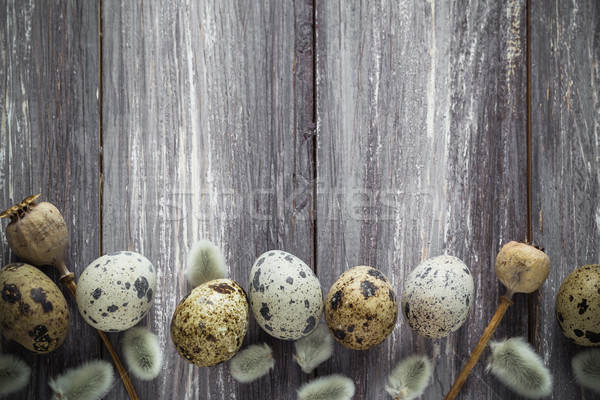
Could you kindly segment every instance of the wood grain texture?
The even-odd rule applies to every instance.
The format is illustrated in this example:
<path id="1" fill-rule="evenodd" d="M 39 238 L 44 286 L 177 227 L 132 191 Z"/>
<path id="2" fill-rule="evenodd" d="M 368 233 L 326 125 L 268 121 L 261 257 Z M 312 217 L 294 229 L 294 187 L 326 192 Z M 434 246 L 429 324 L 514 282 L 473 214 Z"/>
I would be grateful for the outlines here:
<path id="1" fill-rule="evenodd" d="M 191 290 L 185 275 L 185 260 L 189 247 L 200 238 L 208 238 L 224 249 L 231 277 L 247 289 L 250 270 L 255 259 L 265 251 L 276 248 L 290 251 L 313 266 L 313 175 L 312 10 L 310 1 L 258 2 L 134 2 L 104 1 L 104 97 L 104 183 L 103 234 L 104 252 L 129 248 L 145 255 L 156 264 L 159 282 L 154 306 L 143 324 L 158 334 L 165 359 L 163 373 L 150 384 L 133 380 L 141 398 L 214 399 L 279 398 L 292 395 L 305 377 L 292 360 L 293 343 L 277 341 L 264 334 L 253 319 L 244 345 L 267 341 L 273 348 L 278 365 L 268 378 L 243 386 L 232 380 L 226 363 L 213 368 L 196 368 L 178 356 L 169 336 L 170 317 L 179 301 Z M 116 398 L 125 398 L 121 387 L 111 393 Z"/>
<path id="2" fill-rule="evenodd" d="M 599 263 L 600 233 L 600 87 L 600 7 L 597 1 L 588 0 L 567 2 L 532 0 L 532 110 L 534 178 L 534 239 L 545 247 L 552 263 L 550 275 L 542 293 L 537 321 L 539 335 L 536 339 L 538 347 L 554 375 L 554 399 L 600 399 L 598 395 L 575 384 L 571 370 L 571 357 L 584 349 L 571 343 L 561 332 L 554 315 L 556 294 L 564 278 L 580 265 Z"/>
<path id="3" fill-rule="evenodd" d="M 434 376 L 424 398 L 438 399 L 447 392 L 490 319 L 503 291 L 493 272 L 494 258 L 501 245 L 510 240 L 522 240 L 526 234 L 525 161 L 525 107 L 526 95 L 524 58 L 525 2 L 398 2 L 378 1 L 340 2 L 318 1 L 317 6 L 317 77 L 318 191 L 317 202 L 318 272 L 324 287 L 328 287 L 344 271 L 356 265 L 370 265 L 381 270 L 390 280 L 400 296 L 406 275 L 426 258 L 446 253 L 461 257 L 471 269 L 476 285 L 474 308 L 465 326 L 447 338 L 438 340 L 423 339 L 412 332 L 401 316 L 393 334 L 383 344 L 366 352 L 350 351 L 337 344 L 335 359 L 316 371 L 322 374 L 340 372 L 352 377 L 357 386 L 357 398 L 388 398 L 383 387 L 391 368 L 404 357 L 418 352 L 434 357 Z M 483 374 L 483 362 L 476 367 L 461 393 L 461 398 L 511 398 L 511 394 L 491 377 Z M 527 297 L 518 297 L 495 337 L 527 334 Z"/>
<path id="4" fill-rule="evenodd" d="M 5 209 L 30 195 L 41 193 L 40 200 L 54 203 L 64 216 L 70 234 L 66 260 L 67 266 L 78 275 L 99 252 L 98 141 L 98 40 L 97 10 L 94 2 L 32 1 L 5 1 L 0 6 L 0 167 L 0 208 Z M 74 299 L 63 289 L 71 313 L 70 332 L 64 344 L 49 355 L 33 355 L 14 342 L 1 341 L 0 352 L 19 355 L 33 368 L 29 389 L 9 398 L 25 398 L 36 399 L 51 398 L 47 379 L 88 359 L 89 354 L 98 354 L 100 347 L 99 337 L 80 317 Z M 2 221 L 0 252 L 3 265 L 16 260 L 8 246 L 4 232 L 7 221 Z M 60 287 L 57 275 L 51 267 L 42 268 Z"/>

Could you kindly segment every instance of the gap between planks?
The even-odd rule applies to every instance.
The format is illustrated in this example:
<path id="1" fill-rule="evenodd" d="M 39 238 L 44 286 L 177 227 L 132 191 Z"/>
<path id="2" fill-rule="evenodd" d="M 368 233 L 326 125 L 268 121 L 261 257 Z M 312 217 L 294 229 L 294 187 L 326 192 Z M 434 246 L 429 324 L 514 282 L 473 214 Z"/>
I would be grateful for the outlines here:
<path id="1" fill-rule="evenodd" d="M 103 5 L 102 0 L 98 0 L 98 75 L 98 115 L 99 119 L 98 134 L 98 162 L 99 174 L 98 178 L 99 182 L 98 200 L 99 210 L 99 218 L 98 222 L 99 230 L 99 258 L 103 253 L 103 165 L 104 167 L 103 158 L 103 15 Z"/>

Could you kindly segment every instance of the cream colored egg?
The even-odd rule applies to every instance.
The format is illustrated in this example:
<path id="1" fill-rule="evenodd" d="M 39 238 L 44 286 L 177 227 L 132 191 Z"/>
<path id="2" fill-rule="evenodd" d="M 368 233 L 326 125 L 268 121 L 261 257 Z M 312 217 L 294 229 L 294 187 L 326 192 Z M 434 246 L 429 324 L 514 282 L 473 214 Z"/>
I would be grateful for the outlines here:
<path id="1" fill-rule="evenodd" d="M 332 286 L 328 294 L 325 304 L 325 319 L 330 332 L 338 342 L 349 348 L 357 350 L 366 350 L 380 343 L 387 338 L 392 331 L 397 320 L 398 308 L 397 300 L 393 288 L 385 275 L 378 270 L 368 266 L 357 266 L 343 273 Z"/>
<path id="2" fill-rule="evenodd" d="M 563 334 L 577 344 L 583 346 L 600 346 L 600 265 L 594 264 L 581 266 L 570 273 L 562 283 L 558 292 L 555 305 L 556 317 Z"/>
<path id="3" fill-rule="evenodd" d="M 255 262 L 250 273 L 249 292 L 249 299 L 251 308 L 256 321 L 267 333 L 276 338 L 284 340 L 297 340 L 307 335 L 315 329 L 321 317 L 323 310 L 323 296 L 319 280 L 309 266 L 297 257 L 284 251 L 274 250 L 262 254 Z"/>
<path id="4" fill-rule="evenodd" d="M 458 258 L 451 256 L 443 255 L 426 260 L 414 269 L 406 279 L 401 298 L 401 305 L 404 316 L 410 327 L 420 335 L 431 338 L 439 338 L 444 337 L 460 328 L 466 320 L 471 309 L 474 295 L 474 282 L 468 267 Z"/>
<path id="5" fill-rule="evenodd" d="M 237 283 L 229 279 L 217 279 L 203 284 L 193 289 L 191 293 L 182 300 L 176 308 L 171 321 L 171 338 L 179 355 L 192 364 L 205 367 L 216 365 L 233 357 L 240 348 L 247 332 L 249 319 L 249 313 L 248 304 L 245 292 Z"/>
<path id="6" fill-rule="evenodd" d="M 152 305 L 156 288 L 156 270 L 150 261 L 140 254 L 128 251 L 122 251 L 105 255 L 92 262 L 80 276 L 76 294 L 79 311 L 85 320 L 96 329 L 111 332 L 123 331 L 137 324 L 146 314 Z"/>
<path id="7" fill-rule="evenodd" d="M 1 292 L 0 309 L 0 329 L 5 337 L 16 341 L 29 350 L 38 353 L 47 353 L 53 351 L 62 344 L 67 335 L 69 327 L 69 312 L 66 300 L 63 294 L 54 282 L 36 267 L 22 263 L 15 263 L 4 266 L 0 272 L 0 288 Z"/>

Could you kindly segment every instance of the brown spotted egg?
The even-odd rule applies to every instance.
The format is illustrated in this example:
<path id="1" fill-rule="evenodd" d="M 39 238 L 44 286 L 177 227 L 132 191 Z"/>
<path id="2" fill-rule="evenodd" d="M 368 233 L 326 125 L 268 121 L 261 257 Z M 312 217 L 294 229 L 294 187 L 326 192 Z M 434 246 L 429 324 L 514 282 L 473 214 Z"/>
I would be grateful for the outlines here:
<path id="1" fill-rule="evenodd" d="M 310 267 L 297 257 L 284 251 L 274 250 L 262 254 L 255 262 L 250 273 L 249 298 L 252 311 L 257 322 L 267 333 L 276 338 L 284 340 L 297 340 L 307 335 L 315 329 L 321 317 L 323 309 L 323 297 L 320 282 Z"/>
<path id="2" fill-rule="evenodd" d="M 78 307 L 81 315 L 93 327 L 103 331 L 116 332 L 125 330 L 135 325 L 146 315 L 152 304 L 156 290 L 156 272 L 151 262 L 140 254 L 128 251 L 109 253 L 92 262 L 80 276 L 76 293 Z"/>
<path id="3" fill-rule="evenodd" d="M 556 317 L 563 334 L 577 344 L 583 346 L 600 346 L 600 265 L 596 264 L 582 266 L 573 271 L 565 278 L 558 291 L 555 305 Z"/>
<path id="4" fill-rule="evenodd" d="M 248 303 L 244 290 L 235 282 L 229 279 L 217 279 L 205 283 L 193 289 L 191 293 L 182 300 L 176 308 L 171 321 L 171 338 L 179 355 L 192 364 L 205 367 L 213 366 L 232 358 L 240 348 L 247 332 L 249 319 Z"/>
<path id="5" fill-rule="evenodd" d="M 468 268 L 459 258 L 443 255 L 425 260 L 411 272 L 405 282 L 401 300 L 403 314 L 410 327 L 420 335 L 431 338 L 439 338 L 444 337 L 459 329 L 467 319 L 473 302 L 474 290 L 474 281 Z"/>
<path id="6" fill-rule="evenodd" d="M 0 288 L 1 292 L 0 309 L 0 329 L 6 338 L 14 340 L 29 350 L 38 353 L 48 353 L 59 347 L 67 336 L 69 325 L 69 313 L 66 301 L 63 294 L 53 281 L 37 268 L 28 264 L 20 263 L 8 264 L 0 270 Z"/>
<path id="7" fill-rule="evenodd" d="M 366 350 L 380 343 L 387 338 L 394 328 L 397 319 L 398 307 L 396 296 L 388 279 L 378 270 L 368 266 L 357 266 L 343 273 L 331 287 L 325 303 L 325 318 L 329 330 L 336 340 L 346 347 L 357 350 Z"/>

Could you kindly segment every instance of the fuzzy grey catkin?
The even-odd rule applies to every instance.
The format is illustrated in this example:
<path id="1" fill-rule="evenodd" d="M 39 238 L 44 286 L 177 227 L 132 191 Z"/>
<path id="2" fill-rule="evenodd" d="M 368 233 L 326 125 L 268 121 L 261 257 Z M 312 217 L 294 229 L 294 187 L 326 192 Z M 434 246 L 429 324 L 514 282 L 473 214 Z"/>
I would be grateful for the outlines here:
<path id="1" fill-rule="evenodd" d="M 50 378 L 49 385 L 54 392 L 52 400 L 98 400 L 108 393 L 112 386 L 114 381 L 114 376 L 113 369 L 110 363 L 102 360 L 98 360 L 85 363 L 75 368 L 69 370 L 55 378 Z"/>
<path id="2" fill-rule="evenodd" d="M 125 361 L 130 372 L 137 378 L 143 380 L 152 380 L 158 376 L 162 367 L 163 357 L 160 348 L 158 337 L 147 329 L 142 327 L 135 327 L 127 330 L 124 335 L 122 347 Z"/>
<path id="3" fill-rule="evenodd" d="M 428 357 L 420 355 L 414 355 L 401 360 L 391 372 L 388 378 L 388 382 L 385 389 L 392 398 L 399 400 L 412 400 L 422 395 L 429 384 L 432 372 L 431 362 Z"/>
<path id="4" fill-rule="evenodd" d="M 29 382 L 31 374 L 31 368 L 26 363 L 16 356 L 5 354 L 0 354 L 0 396 L 4 396 L 21 390 L 26 387 Z"/>
<path id="5" fill-rule="evenodd" d="M 354 394 L 355 390 L 355 386 L 353 381 L 345 376 L 336 374 L 319 378 L 303 385 L 298 391 L 298 400 L 350 400 Z"/>
<path id="6" fill-rule="evenodd" d="M 295 361 L 299 364 L 303 372 L 310 373 L 319 365 L 331 357 L 333 353 L 333 339 L 326 326 L 320 323 L 310 334 L 294 342 L 296 352 L 293 357 Z"/>
<path id="7" fill-rule="evenodd" d="M 192 287 L 196 287 L 211 280 L 225 278 L 227 273 L 227 269 L 224 256 L 221 249 L 208 240 L 202 239 L 194 244 L 190 250 L 187 260 L 187 272 L 188 280 Z"/>
<path id="8" fill-rule="evenodd" d="M 576 381 L 583 386 L 596 392 L 596 393 L 600 393 L 600 349 L 591 349 L 589 350 L 585 350 L 579 353 L 572 358 L 572 368 Z"/>
<path id="9" fill-rule="evenodd" d="M 549 396 L 552 392 L 552 377 L 549 370 L 545 366 L 539 356 L 523 338 L 519 337 L 515 337 L 502 341 L 489 343 L 493 354 L 489 358 L 486 372 L 491 371 L 501 382 L 514 391 L 522 396 L 530 398 L 538 398 Z"/>
<path id="10" fill-rule="evenodd" d="M 269 373 L 272 368 L 274 368 L 275 362 L 273 357 L 271 348 L 265 343 L 258 345 L 252 345 L 237 353 L 230 362 L 230 372 L 234 379 L 242 383 L 249 383 Z"/>

